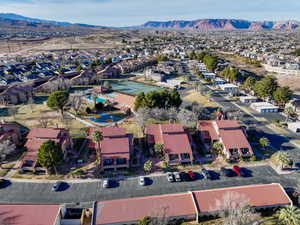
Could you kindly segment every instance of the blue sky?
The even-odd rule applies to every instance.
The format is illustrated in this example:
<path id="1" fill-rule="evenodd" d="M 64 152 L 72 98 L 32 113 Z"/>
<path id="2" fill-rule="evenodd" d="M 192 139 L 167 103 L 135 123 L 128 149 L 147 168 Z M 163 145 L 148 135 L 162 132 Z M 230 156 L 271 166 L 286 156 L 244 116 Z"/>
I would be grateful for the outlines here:
<path id="1" fill-rule="evenodd" d="M 205 18 L 236 18 L 254 20 L 285 20 L 289 19 L 300 20 L 300 0 L 205 0 L 0 0 L 0 12 L 10 12 L 36 18 L 79 23 L 110 26 L 119 26 L 138 25 L 150 20 L 166 21 L 167 20 L 189 20 Z"/>

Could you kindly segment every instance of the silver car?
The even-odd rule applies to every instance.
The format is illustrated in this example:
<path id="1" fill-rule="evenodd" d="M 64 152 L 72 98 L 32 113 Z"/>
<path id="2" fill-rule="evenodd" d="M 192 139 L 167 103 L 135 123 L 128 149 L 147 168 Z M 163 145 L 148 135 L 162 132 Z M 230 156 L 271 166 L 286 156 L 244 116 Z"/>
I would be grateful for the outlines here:
<path id="1" fill-rule="evenodd" d="M 181 182 L 181 177 L 179 172 L 174 172 L 174 175 L 176 182 Z"/>
<path id="2" fill-rule="evenodd" d="M 173 173 L 169 172 L 167 174 L 167 180 L 170 182 L 174 182 L 175 181 L 174 178 Z"/>

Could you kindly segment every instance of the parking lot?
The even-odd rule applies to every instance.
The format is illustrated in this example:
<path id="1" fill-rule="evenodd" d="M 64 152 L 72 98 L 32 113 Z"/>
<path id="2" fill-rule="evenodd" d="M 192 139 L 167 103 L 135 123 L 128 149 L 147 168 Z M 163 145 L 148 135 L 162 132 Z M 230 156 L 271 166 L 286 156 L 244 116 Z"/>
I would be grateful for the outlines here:
<path id="1" fill-rule="evenodd" d="M 56 192 L 51 191 L 53 184 L 52 182 L 44 183 L 38 183 L 14 181 L 7 187 L 0 190 L 0 201 L 3 203 L 45 203 L 67 203 L 86 202 L 98 200 L 105 200 L 118 199 L 142 196 L 166 194 L 190 191 L 195 190 L 199 190 L 237 186 L 256 184 L 275 183 L 281 183 L 284 187 L 296 186 L 300 174 L 286 175 L 279 176 L 270 166 L 257 166 L 259 167 L 247 168 L 251 173 L 251 177 L 226 177 L 220 176 L 220 178 L 215 180 L 202 179 L 199 175 L 197 180 L 188 182 L 168 182 L 166 175 L 149 177 L 150 184 L 146 186 L 139 185 L 138 178 L 130 178 L 122 180 L 116 180 L 116 185 L 111 188 L 102 188 L 102 181 L 82 182 L 68 183 L 69 187 L 65 190 Z"/>

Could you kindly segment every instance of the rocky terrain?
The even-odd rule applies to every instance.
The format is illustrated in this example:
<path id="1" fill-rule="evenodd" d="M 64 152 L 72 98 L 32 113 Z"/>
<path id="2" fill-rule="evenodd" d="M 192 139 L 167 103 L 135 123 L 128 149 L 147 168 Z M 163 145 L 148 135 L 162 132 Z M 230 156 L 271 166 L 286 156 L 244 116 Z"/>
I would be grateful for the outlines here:
<path id="1" fill-rule="evenodd" d="M 179 20 L 162 22 L 156 21 L 150 21 L 140 26 L 142 28 L 165 29 L 187 29 L 204 31 L 213 30 L 269 30 L 273 29 L 280 30 L 292 30 L 300 28 L 300 22 L 296 21 L 282 21 L 278 22 L 270 21 L 252 21 L 237 19 L 201 19 L 199 20 L 189 21 L 185 21 Z"/>

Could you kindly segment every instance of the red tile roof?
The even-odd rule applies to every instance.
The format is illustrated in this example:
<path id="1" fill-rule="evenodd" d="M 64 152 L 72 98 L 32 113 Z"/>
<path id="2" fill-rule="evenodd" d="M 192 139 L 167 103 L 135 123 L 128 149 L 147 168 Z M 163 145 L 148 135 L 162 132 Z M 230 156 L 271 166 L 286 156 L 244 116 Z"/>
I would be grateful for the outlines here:
<path id="1" fill-rule="evenodd" d="M 285 192 L 280 184 L 265 184 L 261 185 L 254 185 L 235 187 L 208 190 L 198 191 L 193 192 L 198 205 L 199 210 L 203 213 L 207 212 L 211 212 L 219 210 L 216 203 L 217 200 L 221 201 L 225 194 L 229 192 L 233 193 L 237 193 L 242 196 L 244 196 L 249 201 L 249 205 L 255 207 L 261 207 L 286 205 L 290 205 L 291 201 Z"/>
<path id="2" fill-rule="evenodd" d="M 8 224 L 19 225 L 51 225 L 55 224 L 55 222 L 60 210 L 60 206 L 58 205 L 14 205 L 0 204 L 0 211 L 1 219 L 3 218 L 4 222 Z"/>
<path id="3" fill-rule="evenodd" d="M 153 143 L 164 144 L 166 150 L 168 154 L 172 154 L 189 153 L 192 155 L 192 150 L 190 141 L 188 135 L 185 131 L 182 125 L 178 124 L 153 124 L 146 127 L 146 133 L 148 136 L 148 140 L 150 143 L 153 141 L 155 142 Z"/>
<path id="4" fill-rule="evenodd" d="M 238 149 L 242 148 L 246 148 L 251 149 L 251 147 L 242 129 L 234 129 L 232 130 L 220 130 L 220 136 L 222 140 L 222 142 L 226 149 L 228 150 L 232 148 L 238 148 Z"/>
<path id="5" fill-rule="evenodd" d="M 214 127 L 213 126 L 213 122 L 215 121 L 211 121 L 210 120 L 206 121 L 199 121 L 198 125 L 198 129 L 201 131 L 205 131 L 204 132 L 200 133 L 205 135 L 204 138 L 211 138 L 213 140 L 217 140 L 219 138 L 217 133 Z"/>
<path id="6" fill-rule="evenodd" d="M 98 202 L 96 209 L 96 225 L 120 223 L 133 223 L 146 216 L 157 217 L 164 215 L 164 209 L 166 209 L 165 214 L 167 217 L 196 216 L 196 213 L 212 213 L 218 210 L 216 202 L 224 197 L 228 193 L 237 193 L 241 196 L 245 196 L 246 199 L 249 200 L 249 205 L 255 207 L 274 207 L 292 205 L 291 201 L 280 184 L 264 184 L 260 185 L 255 185 L 243 186 L 209 190 L 195 191 L 191 193 L 185 193 L 154 196 L 142 197 L 126 199 Z"/>
<path id="7" fill-rule="evenodd" d="M 240 125 L 237 121 L 233 120 L 217 120 L 215 121 L 219 129 L 234 128 L 239 128 L 240 126 Z"/>
<path id="8" fill-rule="evenodd" d="M 160 217 L 164 214 L 169 217 L 173 216 L 196 215 L 196 210 L 194 206 L 193 201 L 190 193 L 185 193 L 183 194 L 178 194 L 144 197 L 127 199 L 107 201 L 99 202 L 97 206 L 96 225 L 107 224 L 119 223 L 126 222 L 132 222 L 137 221 L 145 216 Z"/>
<path id="9" fill-rule="evenodd" d="M 27 136 L 28 139 L 35 138 L 43 138 L 54 139 L 58 138 L 58 137 L 60 133 L 63 129 L 51 128 L 32 128 Z"/>
<path id="10" fill-rule="evenodd" d="M 131 143 L 130 136 L 125 132 L 127 131 L 123 128 L 115 127 L 108 127 L 104 128 L 90 128 L 89 130 L 90 142 L 90 147 L 97 147 L 92 138 L 93 133 L 97 130 L 101 131 L 104 137 L 100 144 L 101 150 L 101 154 L 105 157 L 109 158 L 114 157 L 120 157 L 129 159 L 130 157 L 130 147 Z"/>

